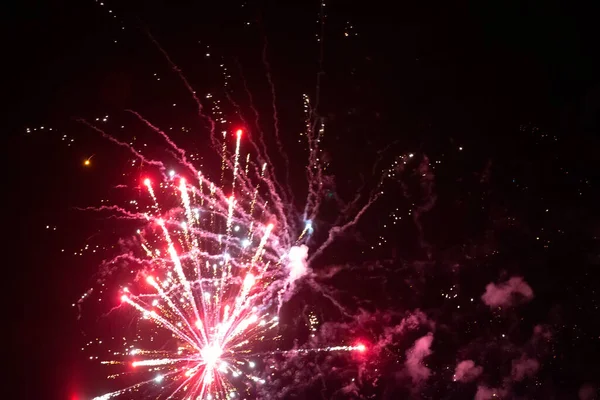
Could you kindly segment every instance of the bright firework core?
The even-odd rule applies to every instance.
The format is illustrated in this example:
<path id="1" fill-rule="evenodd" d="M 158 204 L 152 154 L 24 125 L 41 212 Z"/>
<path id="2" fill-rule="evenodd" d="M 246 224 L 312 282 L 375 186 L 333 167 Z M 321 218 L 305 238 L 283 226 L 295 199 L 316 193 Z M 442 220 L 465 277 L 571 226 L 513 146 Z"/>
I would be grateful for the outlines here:
<path id="1" fill-rule="evenodd" d="M 211 344 L 211 345 L 204 347 L 201 352 L 201 356 L 207 367 L 208 368 L 213 368 L 219 360 L 223 352 L 219 345 L 215 344 Z"/>

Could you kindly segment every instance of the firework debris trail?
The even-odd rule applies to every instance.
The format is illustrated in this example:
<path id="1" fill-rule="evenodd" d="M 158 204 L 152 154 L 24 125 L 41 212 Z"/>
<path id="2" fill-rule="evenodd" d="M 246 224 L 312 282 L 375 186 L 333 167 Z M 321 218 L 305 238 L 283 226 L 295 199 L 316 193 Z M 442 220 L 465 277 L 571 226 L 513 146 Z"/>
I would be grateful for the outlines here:
<path id="1" fill-rule="evenodd" d="M 287 206 L 288 213 L 292 213 L 293 201 L 293 192 L 289 185 L 285 189 L 275 177 L 275 172 L 273 166 L 264 138 L 264 133 L 260 126 L 260 115 L 254 104 L 254 102 L 252 94 L 248 87 L 247 82 L 243 74 L 241 64 L 237 61 L 238 68 L 243 84 L 245 92 L 248 98 L 250 108 L 254 115 L 254 122 L 255 128 L 258 133 L 259 141 L 261 148 L 260 150 L 253 140 L 251 142 L 257 154 L 257 159 L 263 164 L 263 172 L 267 178 L 266 181 L 274 186 L 273 192 L 277 193 L 281 193 L 281 197 L 285 200 L 285 206 Z M 290 217 L 289 222 L 292 226 L 296 226 L 297 219 L 291 218 Z M 276 107 L 273 111 L 276 112 Z M 272 104 L 275 107 L 275 103 Z M 289 192 L 289 198 L 287 197 Z"/>
<path id="2" fill-rule="evenodd" d="M 254 121 L 254 126 L 258 134 L 259 142 L 261 146 L 261 151 L 253 140 L 251 142 L 257 152 L 259 161 L 263 163 L 267 162 L 267 165 L 272 166 L 273 164 L 270 159 L 264 139 L 264 134 L 260 126 L 260 115 L 254 104 L 253 97 L 243 73 L 242 67 L 240 62 L 236 59 L 236 64 L 240 73 L 245 93 L 248 96 L 249 106 L 253 113 L 255 118 Z"/>
<path id="3" fill-rule="evenodd" d="M 265 70 L 268 83 L 270 88 L 273 113 L 273 119 L 274 135 L 279 152 L 285 163 L 285 180 L 288 190 L 281 193 L 287 197 L 289 193 L 290 200 L 285 199 L 290 203 L 293 203 L 293 196 L 289 186 L 290 178 L 290 164 L 288 156 L 281 141 L 279 129 L 279 121 L 277 109 L 277 102 L 275 86 L 272 77 L 270 64 L 268 60 L 267 54 L 268 42 L 266 36 L 264 36 L 264 42 L 262 54 L 262 60 Z"/>
<path id="4" fill-rule="evenodd" d="M 166 169 L 162 162 L 157 161 L 148 159 L 130 145 L 124 142 L 120 141 L 114 137 L 106 133 L 101 129 L 93 125 L 84 119 L 78 118 L 75 120 L 87 126 L 103 136 L 105 138 L 114 143 L 118 145 L 126 148 L 137 158 L 144 163 L 154 166 L 158 167 L 162 175 L 166 178 Z"/>

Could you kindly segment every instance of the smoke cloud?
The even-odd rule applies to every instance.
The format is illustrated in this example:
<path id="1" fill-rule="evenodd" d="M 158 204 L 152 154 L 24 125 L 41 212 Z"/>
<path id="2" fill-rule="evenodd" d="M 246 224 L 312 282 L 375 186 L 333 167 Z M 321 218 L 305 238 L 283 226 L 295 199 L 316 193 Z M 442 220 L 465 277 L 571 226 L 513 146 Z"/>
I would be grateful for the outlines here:
<path id="1" fill-rule="evenodd" d="M 484 385 L 479 385 L 477 391 L 475 395 L 474 400 L 496 400 L 505 398 L 509 392 L 506 388 L 491 388 Z"/>
<path id="2" fill-rule="evenodd" d="M 484 303 L 492 308 L 504 306 L 511 306 L 521 302 L 526 302 L 531 300 L 534 296 L 533 291 L 529 285 L 524 281 L 522 277 L 512 277 L 506 282 L 497 284 L 491 283 L 486 286 L 486 291 L 481 297 Z"/>
<path id="3" fill-rule="evenodd" d="M 598 399 L 598 393 L 596 387 L 593 385 L 588 383 L 583 385 L 582 386 L 579 390 L 578 395 L 579 400 L 594 400 Z"/>
<path id="4" fill-rule="evenodd" d="M 417 339 L 412 347 L 406 353 L 407 357 L 405 364 L 408 373 L 414 383 L 421 383 L 427 380 L 431 374 L 431 370 L 423 364 L 423 359 L 432 353 L 430 349 L 433 339 L 433 334 L 431 333 L 418 339 Z"/>
<path id="5" fill-rule="evenodd" d="M 519 359 L 513 360 L 512 365 L 511 376 L 514 381 L 521 381 L 527 377 L 531 377 L 535 375 L 538 370 L 540 365 L 538 360 L 532 358 L 528 358 L 524 356 Z"/>
<path id="6" fill-rule="evenodd" d="M 288 281 L 293 284 L 294 282 L 302 277 L 308 273 L 307 259 L 308 253 L 308 247 L 304 245 L 299 246 L 295 246 L 291 247 L 288 257 L 289 261 L 287 265 L 288 271 L 289 272 Z"/>
<path id="7" fill-rule="evenodd" d="M 465 360 L 458 363 L 455 370 L 454 377 L 454 381 L 465 382 L 470 382 L 478 378 L 482 373 L 484 369 L 480 366 L 476 366 L 473 360 Z"/>

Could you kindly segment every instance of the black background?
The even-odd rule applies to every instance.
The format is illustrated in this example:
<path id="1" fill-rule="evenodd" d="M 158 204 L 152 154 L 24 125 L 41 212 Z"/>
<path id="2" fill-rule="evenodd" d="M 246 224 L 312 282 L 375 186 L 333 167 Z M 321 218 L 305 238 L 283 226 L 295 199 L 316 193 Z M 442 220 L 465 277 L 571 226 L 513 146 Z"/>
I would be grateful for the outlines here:
<path id="1" fill-rule="evenodd" d="M 461 275 L 460 282 L 478 294 L 505 269 L 525 276 L 537 297 L 521 316 L 526 324 L 547 323 L 553 326 L 555 343 L 550 361 L 542 367 L 540 382 L 559 398 L 574 398 L 580 385 L 597 380 L 600 333 L 598 329 L 598 175 L 598 138 L 600 102 L 597 8 L 581 3 L 555 1 L 447 2 L 443 5 L 412 1 L 390 4 L 328 2 L 320 110 L 329 121 L 328 140 L 337 155 L 339 190 L 349 187 L 360 170 L 369 170 L 377 151 L 393 141 L 399 151 L 425 152 L 432 159 L 442 159 L 446 168 L 436 171 L 438 202 L 424 222 L 438 263 L 450 263 L 471 246 L 489 246 L 486 234 L 506 258 L 497 259 L 489 271 Z M 72 305 L 88 287 L 101 257 L 80 258 L 69 256 L 90 236 L 110 223 L 86 219 L 72 207 L 96 204 L 111 185 L 118 184 L 125 161 L 110 158 L 113 147 L 80 128 L 71 118 L 80 116 L 91 119 L 132 107 L 162 123 L 195 124 L 192 104 L 174 112 L 171 103 L 186 103 L 185 91 L 144 31 L 149 30 L 184 71 L 197 90 L 218 92 L 222 85 L 214 62 L 207 61 L 206 51 L 227 61 L 235 83 L 233 92 L 240 91 L 235 59 L 239 60 L 262 115 L 270 116 L 270 97 L 261 58 L 265 36 L 279 103 L 282 126 L 295 133 L 302 127 L 300 93 L 313 93 L 319 58 L 317 39 L 319 7 L 316 2 L 213 3 L 147 1 L 101 6 L 93 1 L 54 1 L 6 5 L 3 41 L 5 117 L 3 121 L 7 207 L 4 227 L 8 239 L 4 265 L 6 371 L 16 372 L 17 379 L 4 382 L 11 398 L 73 398 L 90 392 L 89 366 L 79 350 L 85 340 Z M 414 263 L 425 256 L 407 231 L 393 233 L 389 251 L 380 253 L 398 263 Z M 433 299 L 442 278 L 430 273 L 430 293 L 423 290 L 413 306 L 441 310 Z M 293 161 L 302 159 L 291 135 L 283 138 Z M 487 164 L 490 184 L 483 190 L 479 181 Z M 501 228 L 511 218 L 515 218 L 519 233 Z M 430 398 L 453 398 L 452 391 L 441 389 Z M 84 168 L 81 161 L 95 153 L 93 170 Z M 76 139 L 72 147 L 61 141 L 63 132 Z M 157 87 L 154 72 L 170 83 Z M 381 204 L 376 211 L 382 221 L 388 213 Z M 545 249 L 535 237 L 551 242 Z M 365 236 L 378 234 L 366 227 Z M 113 5 L 115 18 L 106 11 Z"/>

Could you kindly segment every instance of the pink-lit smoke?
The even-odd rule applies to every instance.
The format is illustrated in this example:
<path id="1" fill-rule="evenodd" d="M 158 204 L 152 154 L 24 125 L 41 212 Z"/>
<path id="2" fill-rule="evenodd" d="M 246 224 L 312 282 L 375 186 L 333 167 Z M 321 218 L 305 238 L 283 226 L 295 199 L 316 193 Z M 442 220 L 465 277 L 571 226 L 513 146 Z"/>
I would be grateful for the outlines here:
<path id="1" fill-rule="evenodd" d="M 432 333 L 427 334 L 427 335 L 417 339 L 412 347 L 406 353 L 407 357 L 405 364 L 408 373 L 412 380 L 416 384 L 426 381 L 429 377 L 432 371 L 423 363 L 424 358 L 430 355 L 432 352 L 430 348 L 434 337 Z"/>
<path id="2" fill-rule="evenodd" d="M 594 400 L 598 399 L 598 395 L 597 388 L 593 385 L 589 383 L 585 383 L 587 384 L 582 385 L 578 392 L 578 396 L 579 400 Z"/>
<path id="3" fill-rule="evenodd" d="M 483 367 L 475 365 L 475 362 L 471 360 L 465 360 L 458 363 L 456 367 L 453 379 L 460 382 L 470 382 L 478 378 L 483 372 Z"/>
<path id="4" fill-rule="evenodd" d="M 531 377 L 535 375 L 538 370 L 540 365 L 538 360 L 524 356 L 520 358 L 512 361 L 511 376 L 513 380 L 518 382 L 521 381 L 527 377 Z"/>
<path id="5" fill-rule="evenodd" d="M 496 400 L 505 398 L 508 394 L 508 389 L 502 387 L 500 388 L 491 388 L 485 385 L 481 385 L 477 387 L 477 391 L 475 395 L 474 400 Z"/>
<path id="6" fill-rule="evenodd" d="M 495 283 L 491 283 L 486 286 L 486 290 L 481 298 L 485 304 L 493 308 L 511 306 L 523 302 L 530 301 L 534 296 L 532 288 L 525 282 L 523 278 L 518 276 L 516 277 L 511 277 L 508 281 L 496 284 Z"/>

